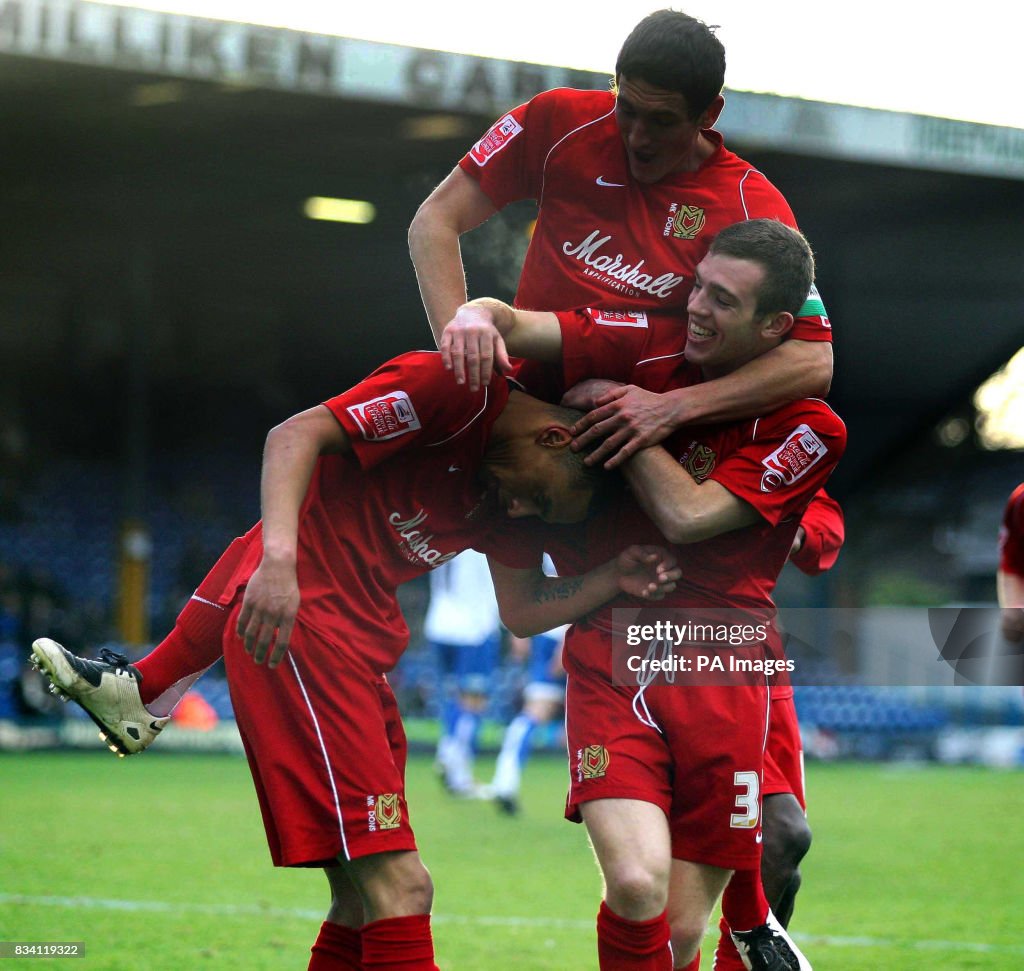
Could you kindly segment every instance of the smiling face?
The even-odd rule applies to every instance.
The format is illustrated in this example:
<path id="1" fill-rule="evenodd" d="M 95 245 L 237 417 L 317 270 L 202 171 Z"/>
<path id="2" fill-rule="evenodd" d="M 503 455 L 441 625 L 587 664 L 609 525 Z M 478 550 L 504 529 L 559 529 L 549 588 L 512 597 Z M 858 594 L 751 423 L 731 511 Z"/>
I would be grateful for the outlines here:
<path id="1" fill-rule="evenodd" d="M 757 262 L 709 252 L 696 268 L 694 285 L 687 303 L 688 327 L 685 355 L 690 362 L 699 365 L 707 378 L 718 377 L 731 372 L 776 345 L 792 324 L 794 318 L 788 313 L 758 314 L 758 301 L 765 278 L 765 268 Z"/>
<path id="2" fill-rule="evenodd" d="M 621 76 L 617 81 L 615 116 L 626 151 L 631 174 L 639 183 L 654 184 L 673 172 L 694 170 L 700 165 L 700 130 L 713 125 L 721 109 L 721 98 L 716 99 L 712 106 L 697 119 L 691 118 L 685 97 L 680 93 L 661 88 L 642 80 Z"/>

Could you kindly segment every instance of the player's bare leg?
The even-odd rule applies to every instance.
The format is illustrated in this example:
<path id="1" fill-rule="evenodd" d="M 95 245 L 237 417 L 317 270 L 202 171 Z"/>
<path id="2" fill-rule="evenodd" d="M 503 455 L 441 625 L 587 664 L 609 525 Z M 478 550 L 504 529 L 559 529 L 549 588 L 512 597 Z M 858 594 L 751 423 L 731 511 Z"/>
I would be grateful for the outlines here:
<path id="1" fill-rule="evenodd" d="M 328 921 L 354 928 L 361 928 L 365 921 L 365 916 L 362 899 L 358 889 L 351 879 L 345 865 L 340 864 L 323 868 L 329 882 L 332 896 L 330 908 L 327 915 Z"/>
<path id="2" fill-rule="evenodd" d="M 599 799 L 582 804 L 581 812 L 605 882 L 605 897 L 598 916 L 598 952 L 601 971 L 668 971 L 672 966 L 666 910 L 671 864 L 671 843 L 667 820 L 663 811 L 651 803 L 627 799 Z"/>
<path id="3" fill-rule="evenodd" d="M 373 854 L 350 861 L 345 865 L 348 877 L 359 892 L 363 905 L 366 922 L 392 917 L 430 913 L 433 899 L 433 885 L 428 871 L 415 850 Z"/>
<path id="4" fill-rule="evenodd" d="M 665 813 L 652 803 L 629 799 L 601 799 L 584 803 L 580 809 L 605 882 L 605 901 L 620 916 L 635 920 L 649 919 L 664 911 L 667 903 L 671 860 L 671 842 Z"/>
<path id="5" fill-rule="evenodd" d="M 345 872 L 361 899 L 365 921 L 361 930 L 362 960 L 364 969 L 400 967 L 407 971 L 436 971 L 430 922 L 430 911 L 433 899 L 433 886 L 429 873 L 415 850 L 372 854 L 344 863 Z M 337 888 L 332 881 L 332 893 Z"/>
<path id="6" fill-rule="evenodd" d="M 802 808 L 794 795 L 789 793 L 766 795 L 763 801 L 763 827 L 764 837 L 762 867 L 762 878 L 765 892 L 773 912 L 783 927 L 788 927 L 794 908 L 795 898 L 801 883 L 799 864 L 810 848 L 812 835 Z"/>
<path id="7" fill-rule="evenodd" d="M 713 907 L 727 884 L 732 871 L 684 860 L 672 860 L 668 911 L 671 933 L 674 967 L 678 969 L 689 968 L 699 953 L 700 945 L 706 932 Z"/>
<path id="8" fill-rule="evenodd" d="M 324 868 L 331 888 L 331 905 L 326 919 L 321 926 L 319 935 L 311 950 L 311 957 L 307 971 L 362 971 L 362 928 L 364 921 L 362 900 L 357 889 L 348 875 L 344 866 L 340 865 Z"/>

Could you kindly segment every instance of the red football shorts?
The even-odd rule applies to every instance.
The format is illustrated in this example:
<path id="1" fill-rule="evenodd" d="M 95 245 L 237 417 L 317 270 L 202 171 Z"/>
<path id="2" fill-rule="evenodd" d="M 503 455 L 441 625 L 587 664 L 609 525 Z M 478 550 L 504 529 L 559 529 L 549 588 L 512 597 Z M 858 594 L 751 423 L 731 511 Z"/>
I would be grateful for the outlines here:
<path id="1" fill-rule="evenodd" d="M 763 795 L 794 794 L 802 808 L 806 811 L 806 801 L 803 750 L 793 696 L 780 699 L 772 699 L 770 707 L 769 734 L 765 753 Z"/>
<path id="2" fill-rule="evenodd" d="M 565 817 L 578 822 L 582 803 L 603 798 L 635 799 L 659 805 L 669 819 L 673 857 L 733 870 L 759 867 L 761 850 L 760 789 L 767 718 L 767 689 L 763 686 L 650 686 L 641 692 L 635 687 L 620 687 L 589 671 L 572 672 L 567 689 L 566 714 L 570 761 L 570 786 Z"/>
<path id="3" fill-rule="evenodd" d="M 416 849 L 404 793 L 407 742 L 395 698 L 385 678 L 369 672 L 302 624 L 295 624 L 287 656 L 276 669 L 254 663 L 235 632 L 241 600 L 234 605 L 225 633 L 224 654 L 233 707 L 257 792 L 273 863 L 279 866 L 320 866 L 381 852 Z"/>

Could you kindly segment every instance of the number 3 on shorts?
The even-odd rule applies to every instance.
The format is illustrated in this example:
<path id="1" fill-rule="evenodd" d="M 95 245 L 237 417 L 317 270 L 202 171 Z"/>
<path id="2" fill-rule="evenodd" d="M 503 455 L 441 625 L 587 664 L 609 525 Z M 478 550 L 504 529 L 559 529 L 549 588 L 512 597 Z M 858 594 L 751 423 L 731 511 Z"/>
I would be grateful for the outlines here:
<path id="1" fill-rule="evenodd" d="M 735 799 L 735 805 L 741 812 L 733 813 L 730 818 L 730 827 L 735 828 L 753 828 L 758 825 L 759 815 L 759 800 L 760 778 L 758 773 L 750 771 L 741 771 L 734 773 L 734 784 L 743 790 Z"/>

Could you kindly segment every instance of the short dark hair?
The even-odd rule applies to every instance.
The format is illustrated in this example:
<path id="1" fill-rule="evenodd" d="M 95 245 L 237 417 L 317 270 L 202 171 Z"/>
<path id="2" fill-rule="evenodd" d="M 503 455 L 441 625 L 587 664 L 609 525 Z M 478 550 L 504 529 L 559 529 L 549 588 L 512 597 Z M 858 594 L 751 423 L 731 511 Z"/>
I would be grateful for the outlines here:
<path id="1" fill-rule="evenodd" d="M 569 483 L 573 488 L 592 490 L 593 494 L 588 514 L 592 515 L 620 490 L 623 483 L 619 474 L 605 470 L 601 464 L 587 465 L 584 459 L 601 444 L 602 439 L 597 439 L 578 453 L 570 448 L 562 449 L 561 457 L 569 474 Z M 578 422 L 586 413 L 574 408 L 548 403 L 547 406 L 552 417 L 560 423 L 570 427 Z"/>
<path id="2" fill-rule="evenodd" d="M 758 316 L 771 313 L 789 312 L 796 315 L 804 304 L 814 281 L 815 265 L 813 253 L 807 240 L 799 231 L 775 219 L 759 218 L 735 223 L 721 230 L 714 238 L 709 248 L 709 255 L 722 255 L 756 262 L 764 268 L 764 280 L 759 291 L 756 312 Z"/>
<path id="3" fill-rule="evenodd" d="M 723 90 L 725 71 L 725 49 L 714 33 L 715 28 L 678 10 L 664 9 L 648 15 L 635 26 L 621 47 L 615 66 L 616 81 L 623 77 L 642 80 L 654 86 L 683 94 L 691 120 L 699 118 Z"/>

